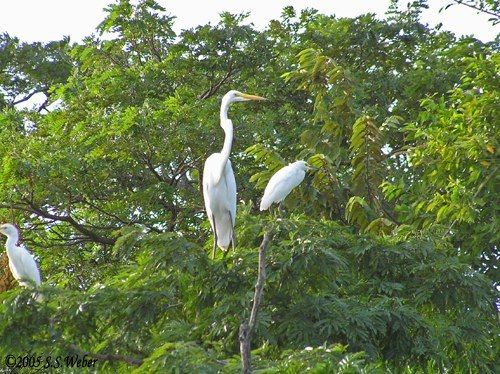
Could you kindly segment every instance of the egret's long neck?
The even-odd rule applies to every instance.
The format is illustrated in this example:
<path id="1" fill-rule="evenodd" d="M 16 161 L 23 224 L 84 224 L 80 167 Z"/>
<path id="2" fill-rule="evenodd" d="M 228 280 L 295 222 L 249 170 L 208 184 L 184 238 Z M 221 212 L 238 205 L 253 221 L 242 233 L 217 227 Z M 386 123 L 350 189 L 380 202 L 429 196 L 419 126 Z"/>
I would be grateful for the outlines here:
<path id="1" fill-rule="evenodd" d="M 225 133 L 225 138 L 223 147 L 221 153 L 223 159 L 224 166 L 229 157 L 231 150 L 233 138 L 233 128 L 231 120 L 228 117 L 228 112 L 230 101 L 228 100 L 223 100 L 221 107 L 220 114 L 220 124 L 223 129 Z"/>
<path id="2" fill-rule="evenodd" d="M 9 235 L 7 236 L 6 247 L 8 254 L 13 255 L 15 251 L 15 249 L 19 240 L 19 236 L 16 232 L 16 234 Z"/>

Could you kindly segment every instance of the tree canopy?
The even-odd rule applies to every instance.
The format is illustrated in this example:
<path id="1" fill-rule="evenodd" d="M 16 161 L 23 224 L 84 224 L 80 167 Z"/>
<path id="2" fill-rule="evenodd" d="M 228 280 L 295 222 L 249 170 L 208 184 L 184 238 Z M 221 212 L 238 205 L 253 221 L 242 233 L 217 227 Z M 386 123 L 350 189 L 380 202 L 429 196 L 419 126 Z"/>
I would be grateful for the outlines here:
<path id="1" fill-rule="evenodd" d="M 459 372 L 492 373 L 498 368 L 498 251 L 500 224 L 498 216 L 499 101 L 500 75 L 499 39 L 486 43 L 421 24 L 420 15 L 427 2 L 418 0 L 401 9 L 394 0 L 383 21 L 368 13 L 355 18 L 339 18 L 309 9 L 298 13 L 289 6 L 262 31 L 247 22 L 247 15 L 221 14 L 219 22 L 174 33 L 175 18 L 153 0 L 121 0 L 110 5 L 95 34 L 76 44 L 66 38 L 48 43 L 25 43 L 5 32 L 0 38 L 0 221 L 16 222 L 22 229 L 25 244 L 36 255 L 42 271 L 44 302 L 36 302 L 31 292 L 13 285 L 4 260 L 0 261 L 0 316 L 0 356 L 87 354 L 96 358 L 98 371 L 239 373 L 238 326 L 248 316 L 257 272 L 258 249 L 264 230 L 272 225 L 276 232 L 268 249 L 267 280 L 252 345 L 253 368 L 266 373 L 396 372 L 407 373 Z M 211 260 L 212 236 L 204 211 L 201 183 L 204 160 L 223 146 L 218 114 L 221 96 L 231 88 L 268 97 L 267 103 L 234 105 L 229 112 L 236 129 L 231 157 L 238 187 L 237 249 Z M 257 210 L 261 194 L 271 175 L 283 165 L 302 158 L 318 169 L 285 200 L 286 211 L 280 219 Z M 19 107 L 38 92 L 47 99 L 32 107 Z M 479 1 L 476 8 L 499 13 L 495 2 Z"/>

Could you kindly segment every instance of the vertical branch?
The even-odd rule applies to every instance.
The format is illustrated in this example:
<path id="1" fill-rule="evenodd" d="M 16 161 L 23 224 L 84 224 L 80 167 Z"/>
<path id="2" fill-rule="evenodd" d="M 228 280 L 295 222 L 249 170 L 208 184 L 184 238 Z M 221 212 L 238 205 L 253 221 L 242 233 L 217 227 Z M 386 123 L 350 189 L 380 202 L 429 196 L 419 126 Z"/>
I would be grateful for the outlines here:
<path id="1" fill-rule="evenodd" d="M 249 374 L 252 372 L 251 365 L 251 358 L 250 354 L 251 348 L 251 335 L 256 323 L 257 315 L 261 302 L 266 276 L 266 262 L 265 257 L 266 253 L 266 249 L 272 237 L 272 230 L 267 230 L 264 235 L 262 242 L 259 248 L 259 260 L 257 282 L 256 282 L 252 308 L 249 320 L 244 322 L 240 325 L 239 334 L 240 350 L 242 362 L 242 372 L 245 374 Z"/>

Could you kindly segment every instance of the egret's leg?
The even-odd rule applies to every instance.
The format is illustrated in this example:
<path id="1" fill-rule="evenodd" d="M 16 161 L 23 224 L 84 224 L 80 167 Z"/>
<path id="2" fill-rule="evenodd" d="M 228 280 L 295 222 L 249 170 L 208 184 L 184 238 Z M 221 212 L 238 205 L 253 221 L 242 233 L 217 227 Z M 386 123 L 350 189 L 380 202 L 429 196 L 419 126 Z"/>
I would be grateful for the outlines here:
<path id="1" fill-rule="evenodd" d="M 281 216 L 283 216 L 284 210 L 285 210 L 283 206 L 283 201 L 280 201 L 278 205 L 278 209 L 280 217 Z"/>
<path id="2" fill-rule="evenodd" d="M 214 231 L 214 241 L 213 246 L 212 259 L 216 259 L 215 258 L 217 243 L 217 239 L 218 241 L 217 234 L 216 223 L 214 215 L 212 214 L 213 227 Z"/>

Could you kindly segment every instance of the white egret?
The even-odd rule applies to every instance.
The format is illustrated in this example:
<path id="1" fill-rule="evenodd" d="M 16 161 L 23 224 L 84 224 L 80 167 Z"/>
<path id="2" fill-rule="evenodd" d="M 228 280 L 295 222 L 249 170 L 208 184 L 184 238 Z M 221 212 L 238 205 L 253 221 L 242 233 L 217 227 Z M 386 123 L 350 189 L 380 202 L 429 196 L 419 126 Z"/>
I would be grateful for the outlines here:
<path id="1" fill-rule="evenodd" d="M 19 230 L 13 225 L 8 223 L 0 225 L 0 233 L 4 234 L 7 238 L 6 244 L 7 254 L 9 261 L 9 267 L 14 277 L 22 286 L 27 287 L 39 286 L 41 283 L 40 273 L 35 260 L 31 253 L 21 244 L 19 244 Z"/>
<path id="2" fill-rule="evenodd" d="M 234 229 L 236 213 L 236 184 L 234 175 L 229 157 L 231 150 L 233 138 L 233 126 L 232 122 L 228 117 L 228 113 L 229 105 L 234 102 L 257 100 L 266 100 L 265 98 L 232 90 L 227 93 L 223 96 L 220 111 L 220 124 L 225 133 L 225 138 L 223 147 L 220 153 L 214 153 L 208 157 L 205 162 L 203 176 L 203 192 L 206 210 L 214 236 L 213 257 L 215 257 L 216 245 L 226 252 L 230 244 L 235 248 L 235 236 Z"/>
<path id="3" fill-rule="evenodd" d="M 314 169 L 304 161 L 296 161 L 278 170 L 270 179 L 265 189 L 263 197 L 261 201 L 260 208 L 261 211 L 268 209 L 273 203 L 281 203 L 293 189 L 301 183 L 305 177 L 306 170 Z"/>

